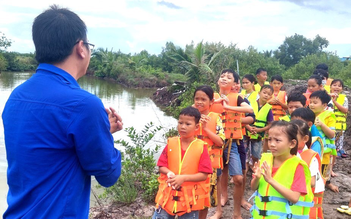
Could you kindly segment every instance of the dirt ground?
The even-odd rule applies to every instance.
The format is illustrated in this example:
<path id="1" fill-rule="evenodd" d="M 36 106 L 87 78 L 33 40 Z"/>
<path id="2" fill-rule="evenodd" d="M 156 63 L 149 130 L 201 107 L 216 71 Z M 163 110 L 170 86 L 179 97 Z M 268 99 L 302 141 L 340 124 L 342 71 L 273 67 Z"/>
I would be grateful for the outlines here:
<path id="1" fill-rule="evenodd" d="M 324 194 L 323 210 L 325 219 L 334 219 L 351 218 L 351 216 L 339 213 L 336 209 L 341 205 L 347 205 L 351 197 L 351 128 L 348 128 L 345 133 L 344 142 L 344 150 L 350 155 L 346 158 L 341 158 L 336 160 L 336 164 L 333 171 L 338 175 L 332 178 L 331 182 L 335 185 L 339 187 L 339 194 L 327 189 Z M 90 208 L 90 218 L 99 219 L 121 219 L 144 218 L 151 218 L 153 212 L 154 204 L 145 204 L 140 198 L 136 202 L 128 206 L 124 206 L 116 204 L 110 204 Z M 233 208 L 233 197 L 229 195 L 229 205 L 226 205 L 223 209 L 223 219 L 232 218 Z M 253 191 L 248 187 L 251 179 L 251 173 L 247 173 L 247 177 L 246 188 L 244 196 L 245 196 L 246 200 L 252 195 Z M 296 81 L 291 84 L 296 84 L 303 85 L 298 87 L 286 86 L 285 88 L 288 93 L 291 89 L 298 90 L 307 90 L 304 86 L 305 81 Z M 247 219 L 251 217 L 250 212 L 242 208 L 242 218 Z M 351 97 L 350 92 L 347 88 L 345 92 L 348 97 L 349 103 L 349 109 L 351 109 Z M 347 120 L 348 127 L 351 127 L 351 114 L 349 114 Z M 208 218 L 214 214 L 215 208 L 211 208 L 208 214 Z M 233 185 L 229 185 L 230 187 L 228 191 L 233 191 Z"/>

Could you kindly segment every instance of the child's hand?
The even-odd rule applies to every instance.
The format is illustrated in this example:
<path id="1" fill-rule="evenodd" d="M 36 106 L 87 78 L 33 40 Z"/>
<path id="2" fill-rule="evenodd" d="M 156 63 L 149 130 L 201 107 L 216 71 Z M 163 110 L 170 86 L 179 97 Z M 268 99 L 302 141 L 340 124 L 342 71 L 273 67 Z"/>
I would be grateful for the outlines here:
<path id="1" fill-rule="evenodd" d="M 251 127 L 251 132 L 250 130 L 251 134 L 257 134 L 257 127 Z"/>
<path id="2" fill-rule="evenodd" d="M 223 100 L 223 105 L 225 101 L 228 105 L 229 101 L 229 100 L 227 96 L 225 95 L 221 95 L 221 99 Z"/>
<path id="3" fill-rule="evenodd" d="M 270 184 L 271 180 L 273 179 L 271 175 L 271 173 L 270 166 L 266 163 L 268 162 L 264 161 L 261 167 L 264 171 L 261 172 L 261 173 L 263 176 L 266 182 Z"/>
<path id="4" fill-rule="evenodd" d="M 170 170 L 167 174 L 168 179 L 174 178 L 175 174 L 171 171 Z M 169 182 L 168 184 L 169 188 L 171 185 Z"/>
<path id="5" fill-rule="evenodd" d="M 202 123 L 202 128 L 205 129 L 207 124 L 210 120 L 210 117 L 206 115 L 202 114 L 200 119 L 200 123 Z"/>
<path id="6" fill-rule="evenodd" d="M 257 177 L 255 178 L 260 178 L 261 176 L 261 172 L 260 161 L 258 161 L 254 163 L 253 170 L 254 171 L 253 176 Z"/>
<path id="7" fill-rule="evenodd" d="M 318 116 L 315 120 L 315 124 L 317 127 L 322 126 L 323 122 L 321 122 Z"/>
<path id="8" fill-rule="evenodd" d="M 174 177 L 167 180 L 166 183 L 169 183 L 172 187 L 174 189 L 179 189 L 184 182 L 185 180 L 184 175 L 175 175 Z"/>
<path id="9" fill-rule="evenodd" d="M 338 96 L 338 94 L 336 93 L 332 93 L 328 94 L 331 96 L 333 102 L 335 102 L 337 100 Z"/>

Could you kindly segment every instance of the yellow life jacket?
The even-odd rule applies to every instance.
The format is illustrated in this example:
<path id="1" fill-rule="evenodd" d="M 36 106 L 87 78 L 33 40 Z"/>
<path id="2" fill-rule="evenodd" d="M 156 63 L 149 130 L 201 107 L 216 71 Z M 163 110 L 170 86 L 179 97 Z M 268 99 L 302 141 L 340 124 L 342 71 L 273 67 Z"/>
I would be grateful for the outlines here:
<path id="1" fill-rule="evenodd" d="M 311 175 L 307 165 L 305 162 L 296 156 L 293 156 L 285 161 L 280 167 L 272 178 L 285 187 L 290 189 L 292 185 L 294 177 L 294 172 L 300 163 L 303 167 L 306 181 L 306 185 L 307 195 L 301 195 L 298 202 L 294 204 L 290 202 L 285 198 L 278 192 L 269 184 L 265 181 L 262 175 L 260 179 L 258 188 L 254 194 L 254 204 L 252 207 L 252 215 L 254 219 L 261 218 L 268 218 L 272 219 L 285 218 L 291 218 L 308 219 L 309 217 L 310 208 L 313 206 L 313 195 L 310 184 Z M 263 153 L 260 161 L 261 165 L 265 160 L 270 167 L 272 171 L 273 163 L 273 155 L 270 153 Z"/>
<path id="2" fill-rule="evenodd" d="M 324 148 L 324 153 L 331 151 L 332 155 L 336 155 L 335 138 L 328 138 L 322 130 L 320 126 L 318 127 L 317 125 L 317 130 L 318 130 L 321 136 L 323 142 Z M 331 117 L 336 120 L 334 113 L 328 110 L 323 110 L 317 117 L 316 115 L 316 120 L 318 117 L 320 121 L 325 124 L 325 122 L 326 118 Z"/>
<path id="3" fill-rule="evenodd" d="M 345 131 L 347 126 L 346 123 L 347 114 L 343 113 L 334 105 L 334 112 L 336 119 L 336 131 Z M 337 102 L 341 105 L 343 105 L 345 101 L 345 98 L 347 98 L 345 94 L 339 94 L 338 99 L 337 97 Z"/>
<path id="4" fill-rule="evenodd" d="M 261 89 L 261 85 L 258 83 L 257 82 L 254 86 L 254 90 L 259 93 Z M 265 80 L 264 85 L 269 85 L 269 83 L 270 82 L 266 81 Z"/>
<path id="5" fill-rule="evenodd" d="M 284 121 L 290 122 L 291 120 L 291 116 L 290 115 L 286 115 L 284 116 L 279 118 L 279 120 Z"/>
<path id="6" fill-rule="evenodd" d="M 223 169 L 223 145 L 219 146 L 215 146 L 211 139 L 209 138 L 207 133 L 203 130 L 202 125 L 200 122 L 200 127 L 195 133 L 196 137 L 206 142 L 207 144 L 210 157 L 211 161 L 212 168 L 219 168 Z M 219 119 L 219 115 L 218 113 L 210 112 L 208 115 L 210 118 L 209 122 L 207 122 L 206 126 L 211 132 L 216 133 L 217 121 L 218 117 Z"/>
<path id="7" fill-rule="evenodd" d="M 309 217 L 311 219 L 316 219 L 323 218 L 323 209 L 322 207 L 324 192 L 316 193 L 314 192 L 314 188 L 312 188 L 312 192 L 314 193 L 314 200 L 313 198 L 314 205 L 315 206 L 311 207 Z M 314 157 L 317 159 L 319 167 L 319 171 L 321 174 L 321 160 L 319 154 L 313 150 L 309 149 L 301 152 L 300 155 L 303 161 L 304 160 L 307 164 L 309 168 Z M 325 185 L 325 180 L 323 177 L 323 179 Z"/>
<path id="8" fill-rule="evenodd" d="M 173 189 L 166 184 L 167 175 L 161 173 L 158 179 L 160 185 L 155 199 L 157 208 L 162 207 L 168 214 L 181 216 L 182 215 L 189 212 L 203 209 L 210 206 L 210 201 L 209 192 L 210 186 L 208 177 L 205 181 L 197 182 L 184 182 L 178 190 Z M 198 173 L 198 169 L 201 156 L 203 152 L 205 142 L 201 140 L 196 139 L 190 143 L 184 155 L 183 160 L 181 157 L 181 145 L 179 137 L 168 138 L 168 149 L 167 153 L 168 161 L 168 169 L 177 175 L 195 174 Z"/>
<path id="9" fill-rule="evenodd" d="M 213 103 L 211 107 L 210 111 L 214 112 L 219 113 L 222 115 L 223 128 L 225 132 L 226 139 L 241 139 L 243 138 L 241 121 L 242 115 L 242 113 L 240 112 L 229 110 L 225 110 L 223 107 L 222 103 Z M 233 106 L 237 106 L 237 99 L 239 94 L 235 93 L 230 93 L 226 96 L 229 100 L 229 104 L 227 105 Z M 214 99 L 217 99 L 221 96 L 217 93 L 214 94 Z"/>
<path id="10" fill-rule="evenodd" d="M 324 89 L 329 95 L 330 91 L 330 85 L 324 85 Z"/>
<path id="11" fill-rule="evenodd" d="M 252 125 L 259 128 L 262 128 L 268 125 L 267 118 L 267 114 L 268 116 L 269 111 L 272 107 L 270 104 L 266 103 L 266 104 L 262 106 L 260 110 L 258 110 L 258 105 L 257 103 L 257 108 L 254 108 L 254 112 L 256 116 L 255 123 Z M 259 133 L 257 134 L 252 134 L 250 133 L 249 135 L 251 139 L 258 139 L 260 135 Z"/>
<path id="12" fill-rule="evenodd" d="M 279 121 L 279 118 L 285 115 L 286 115 L 286 111 L 283 109 L 281 105 L 277 104 L 273 104 L 272 107 L 272 112 L 274 117 L 274 121 Z M 286 92 L 284 91 L 279 91 L 277 97 L 278 100 L 283 103 L 286 103 L 285 96 L 286 98 Z M 272 99 L 275 98 L 274 94 L 272 98 Z"/>

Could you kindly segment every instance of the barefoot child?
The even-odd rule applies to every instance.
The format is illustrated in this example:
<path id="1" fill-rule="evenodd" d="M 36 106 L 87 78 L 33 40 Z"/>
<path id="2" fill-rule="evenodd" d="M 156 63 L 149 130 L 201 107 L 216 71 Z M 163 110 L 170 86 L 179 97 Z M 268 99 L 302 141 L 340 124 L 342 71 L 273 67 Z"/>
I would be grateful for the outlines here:
<path id="1" fill-rule="evenodd" d="M 210 193 L 216 193 L 210 196 L 216 198 L 216 197 L 220 196 L 218 186 L 220 186 L 220 175 L 217 175 L 217 169 L 223 169 L 223 147 L 225 136 L 222 124 L 222 120 L 218 113 L 210 112 L 210 108 L 213 103 L 214 90 L 210 86 L 204 85 L 196 88 L 194 95 L 194 107 L 198 109 L 201 114 L 201 120 L 200 118 L 199 129 L 195 133 L 198 139 L 200 139 L 206 142 L 211 160 L 211 164 L 213 169 L 213 175 L 210 176 L 211 180 L 211 189 Z M 207 215 L 209 205 L 204 209 L 199 211 L 199 219 L 205 219 Z M 217 203 L 217 199 L 211 199 L 212 202 L 211 205 L 216 206 L 217 204 L 217 211 L 222 213 L 221 205 Z"/>
<path id="2" fill-rule="evenodd" d="M 253 178 L 251 182 L 251 189 L 256 190 L 252 210 L 252 214 L 253 218 L 304 218 L 308 218 L 310 207 L 313 206 L 313 196 L 310 185 L 311 175 L 306 163 L 296 156 L 298 144 L 297 135 L 298 127 L 285 121 L 274 121 L 269 129 L 268 146 L 271 153 L 264 153 L 260 161 L 255 164 Z"/>
<path id="3" fill-rule="evenodd" d="M 208 174 L 212 174 L 211 162 L 208 153 L 207 147 L 204 141 L 195 138 L 195 132 L 199 127 L 199 122 L 201 115 L 199 111 L 192 107 L 187 107 L 180 112 L 177 129 L 180 137 L 169 138 L 167 144 L 158 161 L 160 176 L 158 180 L 160 183 L 158 192 L 156 198 L 156 209 L 152 218 L 154 219 L 161 218 L 175 218 L 175 214 L 180 218 L 198 218 L 199 210 L 203 210 L 205 206 L 209 206 L 209 185 L 207 181 Z"/>
<path id="4" fill-rule="evenodd" d="M 282 86 L 284 85 L 283 80 L 283 79 L 280 75 L 276 75 L 272 77 L 271 80 L 270 84 L 273 89 L 274 93 L 273 91 L 272 99 L 267 102 L 272 105 L 272 110 L 274 118 L 274 121 L 278 121 L 280 117 L 282 117 L 286 115 L 286 109 L 288 109 L 287 102 L 287 98 L 286 93 L 285 91 L 281 91 Z"/>
<path id="5" fill-rule="evenodd" d="M 323 198 L 325 187 L 325 182 L 321 174 L 321 159 L 318 153 L 311 149 L 309 149 L 311 145 L 311 141 L 309 128 L 308 124 L 304 121 L 299 119 L 291 120 L 291 123 L 297 125 L 298 129 L 298 133 L 297 137 L 298 141 L 298 156 L 300 156 L 302 160 L 306 162 L 310 170 L 311 176 L 311 188 L 314 195 L 314 206 L 311 208 L 309 216 L 310 219 L 316 219 L 323 218 L 323 210 L 322 206 Z"/>
<path id="6" fill-rule="evenodd" d="M 211 108 L 211 111 L 223 114 L 223 125 L 226 138 L 225 145 L 225 149 L 223 153 L 225 165 L 223 171 L 224 172 L 229 170 L 229 174 L 232 178 L 235 186 L 233 195 L 234 199 L 234 218 L 241 219 L 241 211 L 240 207 L 243 194 L 242 190 L 243 180 L 241 162 L 238 151 L 238 141 L 243 138 L 242 133 L 242 128 L 241 123 L 242 113 L 252 113 L 253 111 L 250 105 L 244 102 L 243 98 L 236 93 L 231 92 L 234 87 L 239 81 L 239 77 L 232 69 L 224 69 L 222 72 L 218 81 L 219 89 L 220 89 L 219 94 L 215 94 L 215 101 Z M 221 218 L 217 211 L 213 218 Z M 228 195 L 221 192 L 221 196 Z"/>

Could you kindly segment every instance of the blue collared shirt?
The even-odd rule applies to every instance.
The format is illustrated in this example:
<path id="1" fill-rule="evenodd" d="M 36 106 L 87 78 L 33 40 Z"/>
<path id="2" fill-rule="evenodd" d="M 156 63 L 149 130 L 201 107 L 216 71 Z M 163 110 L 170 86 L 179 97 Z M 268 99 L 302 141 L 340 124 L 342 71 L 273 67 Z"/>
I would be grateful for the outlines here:
<path id="1" fill-rule="evenodd" d="M 80 88 L 76 80 L 69 74 L 61 69 L 49 64 L 40 64 L 33 76 L 14 90 L 6 103 L 2 116 L 4 125 L 5 141 L 8 164 L 7 176 L 9 188 L 7 200 L 9 205 L 3 218 L 88 218 L 91 180 L 93 174 L 100 184 L 107 187 L 113 185 L 117 180 L 121 172 L 121 154 L 114 146 L 113 138 L 110 132 L 110 125 L 106 111 L 100 99 L 94 95 Z"/>

